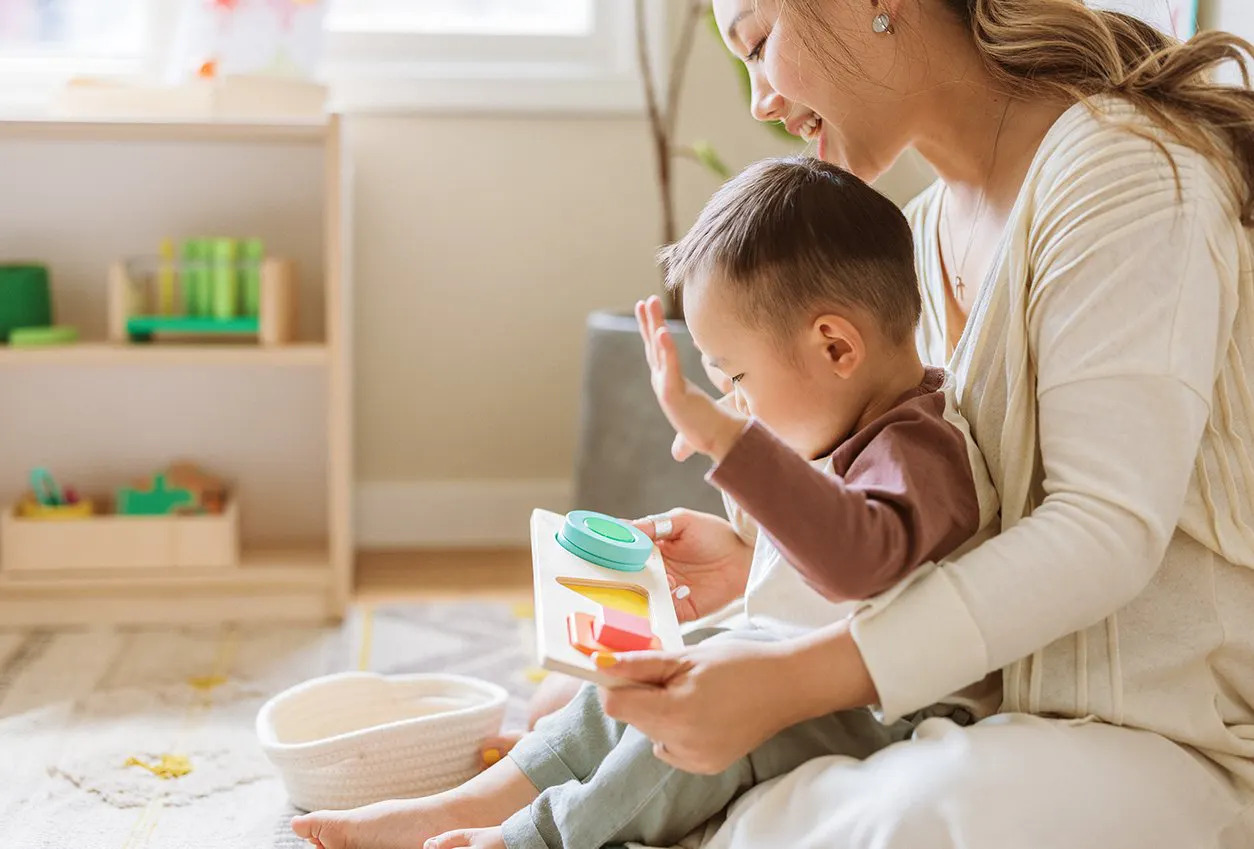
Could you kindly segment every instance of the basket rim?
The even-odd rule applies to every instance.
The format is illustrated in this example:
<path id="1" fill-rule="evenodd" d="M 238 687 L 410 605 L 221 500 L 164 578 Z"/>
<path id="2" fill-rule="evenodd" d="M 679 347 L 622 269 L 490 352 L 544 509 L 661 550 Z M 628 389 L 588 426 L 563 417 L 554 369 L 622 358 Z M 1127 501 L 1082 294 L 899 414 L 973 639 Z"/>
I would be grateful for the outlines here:
<path id="1" fill-rule="evenodd" d="M 293 686 L 272 697 L 259 709 L 256 720 L 256 732 L 263 749 L 276 754 L 296 754 L 316 751 L 335 744 L 348 743 L 401 727 L 420 728 L 424 726 L 439 724 L 502 708 L 508 699 L 508 692 L 502 687 L 492 682 L 470 676 L 438 673 L 416 673 L 389 675 L 372 672 L 351 671 L 317 677 Z M 442 682 L 462 685 L 467 691 L 485 697 L 483 702 L 473 706 L 426 716 L 405 718 L 298 743 L 284 743 L 276 738 L 273 715 L 280 705 L 306 693 L 342 683 L 362 680 L 379 680 L 401 684 L 407 683 Z"/>

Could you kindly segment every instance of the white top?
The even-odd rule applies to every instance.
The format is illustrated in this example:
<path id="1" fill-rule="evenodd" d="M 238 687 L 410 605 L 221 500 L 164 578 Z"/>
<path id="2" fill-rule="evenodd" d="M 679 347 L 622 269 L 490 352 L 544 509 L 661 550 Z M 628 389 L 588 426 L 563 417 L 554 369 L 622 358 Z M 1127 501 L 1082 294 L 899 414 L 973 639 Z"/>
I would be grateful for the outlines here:
<path id="1" fill-rule="evenodd" d="M 1202 155 L 1162 137 L 1179 169 L 1180 193 L 1167 160 L 1154 144 L 1116 125 L 1131 122 L 1152 133 L 1153 125 L 1121 101 L 1104 99 L 1096 116 L 1081 104 L 1067 111 L 1044 138 L 1012 212 L 993 270 L 983 283 L 950 365 L 959 385 L 958 401 L 1002 498 L 1002 534 L 917 579 L 890 605 L 873 607 L 855 617 L 853 632 L 890 718 L 924 706 L 998 668 L 1005 668 L 1006 710 L 1080 717 L 1145 728 L 1197 747 L 1254 785 L 1254 442 L 1254 253 L 1231 184 Z M 937 230 L 940 190 L 934 185 L 909 207 L 925 295 L 920 345 L 930 363 L 945 362 L 945 309 Z"/>

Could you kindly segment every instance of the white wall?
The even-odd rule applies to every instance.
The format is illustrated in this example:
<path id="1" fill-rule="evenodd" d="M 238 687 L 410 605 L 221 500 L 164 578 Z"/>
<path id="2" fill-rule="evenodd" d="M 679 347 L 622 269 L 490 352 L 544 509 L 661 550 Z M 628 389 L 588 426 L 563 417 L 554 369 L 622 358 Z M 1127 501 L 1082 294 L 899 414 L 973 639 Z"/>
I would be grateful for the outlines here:
<path id="1" fill-rule="evenodd" d="M 650 143 L 643 117 L 446 117 L 415 115 L 350 118 L 349 127 L 356 178 L 356 402 L 360 529 L 364 543 L 495 541 L 492 516 L 511 517 L 511 535 L 525 539 L 525 504 L 559 507 L 572 471 L 585 314 L 598 308 L 626 308 L 659 287 L 653 255 L 660 238 Z M 680 127 L 685 140 L 710 139 L 732 168 L 794 149 L 751 119 L 730 59 L 711 35 L 700 34 Z M 693 163 L 678 162 L 680 221 L 689 224 L 719 181 Z M 880 186 L 899 201 L 909 198 L 925 180 L 907 165 Z M 450 520 L 467 509 L 485 517 L 476 527 Z"/>
<path id="2" fill-rule="evenodd" d="M 1254 42 L 1254 4 L 1249 0 L 1207 0 L 1201 11 L 1202 24 L 1211 28 L 1228 30 Z"/>

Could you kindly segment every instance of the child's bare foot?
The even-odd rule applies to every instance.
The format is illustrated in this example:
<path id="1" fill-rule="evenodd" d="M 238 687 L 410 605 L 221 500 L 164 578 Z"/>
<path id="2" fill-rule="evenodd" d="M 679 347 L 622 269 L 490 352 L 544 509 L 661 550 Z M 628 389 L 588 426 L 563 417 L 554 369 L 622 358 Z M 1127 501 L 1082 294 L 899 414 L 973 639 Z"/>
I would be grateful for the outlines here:
<path id="1" fill-rule="evenodd" d="M 321 849 L 393 849 L 409 848 L 463 821 L 452 815 L 452 804 L 441 804 L 441 795 L 421 799 L 391 800 L 344 811 L 318 811 L 293 818 L 291 825 L 295 833 Z"/>
<path id="2" fill-rule="evenodd" d="M 502 828 L 498 826 L 493 828 L 471 829 L 462 829 L 451 831 L 431 839 L 425 843 L 423 849 L 505 849 L 506 845 L 502 833 Z"/>
<path id="3" fill-rule="evenodd" d="M 295 833 L 321 849 L 414 849 L 430 839 L 455 829 L 475 829 L 499 826 L 510 816 L 533 802 L 539 792 L 511 760 L 503 760 L 456 789 L 425 798 L 385 801 L 345 811 L 320 811 L 293 818 L 291 825 Z"/>

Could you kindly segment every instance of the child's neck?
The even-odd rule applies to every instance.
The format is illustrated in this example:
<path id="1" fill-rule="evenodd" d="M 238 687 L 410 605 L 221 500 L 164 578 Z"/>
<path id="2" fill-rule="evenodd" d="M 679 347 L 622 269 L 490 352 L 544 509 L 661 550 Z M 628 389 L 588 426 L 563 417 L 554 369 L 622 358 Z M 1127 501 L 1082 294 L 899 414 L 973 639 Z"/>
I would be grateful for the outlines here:
<path id="1" fill-rule="evenodd" d="M 902 395 L 917 387 L 923 380 L 925 372 L 912 338 L 882 357 L 877 358 L 874 372 L 867 377 L 870 388 L 866 402 L 854 426 L 855 433 L 895 406 Z"/>

